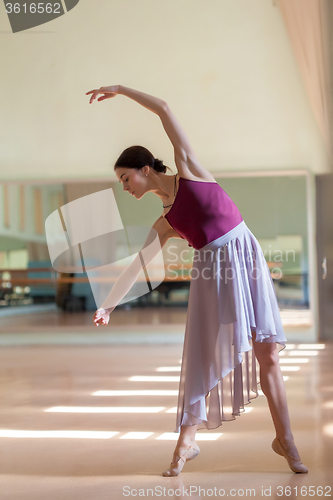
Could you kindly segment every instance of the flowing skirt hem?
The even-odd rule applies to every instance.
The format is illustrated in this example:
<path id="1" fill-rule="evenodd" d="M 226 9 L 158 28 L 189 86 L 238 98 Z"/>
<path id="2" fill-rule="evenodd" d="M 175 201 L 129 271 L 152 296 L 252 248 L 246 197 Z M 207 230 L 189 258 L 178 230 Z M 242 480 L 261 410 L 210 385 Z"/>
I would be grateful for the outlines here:
<path id="1" fill-rule="evenodd" d="M 248 401 L 243 401 L 239 408 L 227 415 L 223 412 L 220 420 L 215 422 L 206 418 L 201 420 L 196 417 L 197 416 L 188 410 L 200 400 L 198 399 L 182 411 L 182 422 L 174 431 L 176 433 L 180 433 L 180 429 L 181 425 L 198 425 L 198 430 L 213 430 L 222 426 L 223 422 L 234 421 L 238 415 L 239 416 L 246 412 L 245 406 L 251 404 L 253 400 L 258 398 L 259 394 L 258 386 L 260 386 L 260 380 L 258 380 L 258 362 L 255 357 L 255 371 L 253 375 L 256 385 L 255 387 L 250 387 L 246 399 Z M 224 377 L 221 377 L 212 388 L 211 387 L 205 397 L 205 399 L 209 396 L 212 391 L 218 387 Z M 286 344 L 281 341 L 277 343 L 275 340 L 279 353 L 286 348 Z M 244 354 L 250 352 L 244 350 Z M 262 344 L 262 341 L 255 341 Z M 249 377 L 248 372 L 245 377 Z M 244 362 L 243 358 L 240 365 Z M 231 372 L 235 370 L 236 366 L 231 371 Z M 229 373 L 224 376 L 230 375 L 230 371 Z M 182 423 L 185 419 L 186 423 Z M 253 347 L 249 350 L 252 351 Z M 187 415 L 184 420 L 185 414 Z"/>

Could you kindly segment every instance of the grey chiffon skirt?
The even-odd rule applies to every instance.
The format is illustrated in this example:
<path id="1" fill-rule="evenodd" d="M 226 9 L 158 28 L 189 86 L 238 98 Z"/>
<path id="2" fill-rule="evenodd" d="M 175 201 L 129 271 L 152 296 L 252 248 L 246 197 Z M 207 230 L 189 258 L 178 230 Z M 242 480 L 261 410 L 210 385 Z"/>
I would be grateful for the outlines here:
<path id="1" fill-rule="evenodd" d="M 233 420 L 244 411 L 244 406 L 258 396 L 259 366 L 252 348 L 252 330 L 256 333 L 256 342 L 276 342 L 279 350 L 284 349 L 286 340 L 281 320 L 272 279 L 260 245 L 243 220 L 233 229 L 194 253 L 180 380 L 176 428 L 175 432 L 180 432 L 180 425 L 198 425 L 198 429 L 213 429 L 219 427 L 223 421 Z"/>

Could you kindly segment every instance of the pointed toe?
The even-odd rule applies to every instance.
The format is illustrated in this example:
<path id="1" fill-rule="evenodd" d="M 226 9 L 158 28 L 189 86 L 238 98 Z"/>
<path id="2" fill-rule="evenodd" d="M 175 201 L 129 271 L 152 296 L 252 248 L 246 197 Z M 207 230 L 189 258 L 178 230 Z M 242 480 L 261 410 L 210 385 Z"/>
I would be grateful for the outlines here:
<path id="1" fill-rule="evenodd" d="M 279 440 L 278 438 L 275 438 L 272 443 L 272 447 L 273 451 L 286 459 L 291 470 L 296 473 L 307 473 L 308 469 L 302 462 L 298 454 L 296 447 L 293 442 L 294 449 L 291 452 L 287 450 Z"/>
<path id="2" fill-rule="evenodd" d="M 196 443 L 195 443 L 188 448 L 176 448 L 175 452 L 176 452 L 179 457 L 179 459 L 177 462 L 171 463 L 169 468 L 161 474 L 165 477 L 171 477 L 178 476 L 182 470 L 186 462 L 195 458 L 199 453 L 200 449 Z"/>

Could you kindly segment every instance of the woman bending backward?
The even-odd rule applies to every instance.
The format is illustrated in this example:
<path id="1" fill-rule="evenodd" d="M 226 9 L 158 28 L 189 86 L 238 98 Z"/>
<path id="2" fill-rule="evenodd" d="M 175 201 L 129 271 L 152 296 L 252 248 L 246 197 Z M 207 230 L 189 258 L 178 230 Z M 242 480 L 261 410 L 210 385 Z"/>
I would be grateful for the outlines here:
<path id="1" fill-rule="evenodd" d="M 258 395 L 257 385 L 259 377 L 261 387 L 267 399 L 276 434 L 271 447 L 278 454 L 285 457 L 291 470 L 297 473 L 305 473 L 309 470 L 302 464 L 291 432 L 285 387 L 279 364 L 278 349 L 284 348 L 286 340 L 282 325 L 272 279 L 259 243 L 245 223 L 236 205 L 215 180 L 211 173 L 200 164 L 182 128 L 166 102 L 153 96 L 119 85 L 90 90 L 90 103 L 115 97 L 120 94 L 133 100 L 158 116 L 173 146 L 177 175 L 166 175 L 167 168 L 145 148 L 138 146 L 128 147 L 115 162 L 115 172 L 125 191 L 139 200 L 150 191 L 162 200 L 162 213 L 156 220 L 141 252 L 120 276 L 103 304 L 94 315 L 95 326 L 107 325 L 112 311 L 132 287 L 142 269 L 142 257 L 146 266 L 157 254 L 157 246 L 151 244 L 157 234 L 162 248 L 169 238 L 185 238 L 194 252 L 180 380 L 176 426 L 179 437 L 169 468 L 163 472 L 163 476 L 175 476 L 180 473 L 186 462 L 196 457 L 200 450 L 195 441 L 196 431 L 201 428 L 212 429 L 219 427 L 223 421 L 233 420 L 244 411 L 244 406 Z M 257 363 L 261 366 L 258 374 Z"/>

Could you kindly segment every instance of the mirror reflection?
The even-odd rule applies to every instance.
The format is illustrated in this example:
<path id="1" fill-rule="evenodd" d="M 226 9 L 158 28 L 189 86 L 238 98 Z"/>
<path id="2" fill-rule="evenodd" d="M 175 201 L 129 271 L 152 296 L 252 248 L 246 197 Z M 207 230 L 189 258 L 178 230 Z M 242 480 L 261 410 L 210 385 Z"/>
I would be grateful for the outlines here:
<path id="1" fill-rule="evenodd" d="M 0 203 L 3 215 L 0 224 L 0 269 L 1 275 L 0 308 L 16 306 L 43 305 L 52 304 L 65 311 L 94 311 L 96 306 L 86 274 L 75 269 L 69 274 L 58 273 L 52 268 L 46 241 L 44 224 L 47 217 L 63 205 L 88 194 L 112 187 L 114 192 L 124 226 L 142 225 L 151 226 L 160 212 L 158 201 L 149 193 L 139 202 L 125 195 L 118 182 L 102 182 L 55 184 L 1 184 L 0 189 Z M 248 226 L 256 236 L 262 248 L 271 273 L 280 308 L 286 310 L 310 310 L 308 283 L 308 234 L 306 180 L 305 175 L 236 176 L 216 175 L 216 180 L 235 202 Z M 187 306 L 193 250 L 184 240 L 170 239 L 163 249 L 165 279 L 154 291 L 120 307 L 141 307 L 146 305 Z"/>

